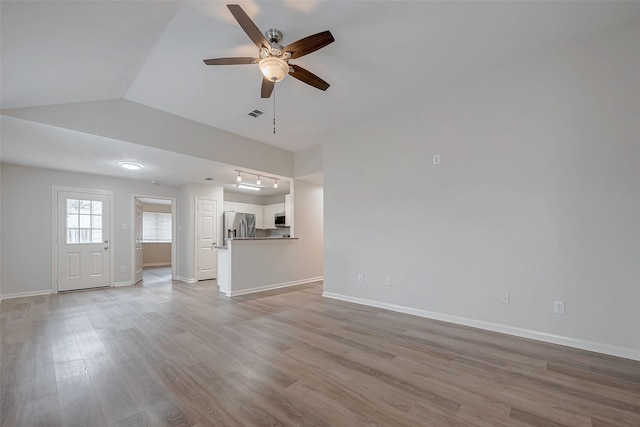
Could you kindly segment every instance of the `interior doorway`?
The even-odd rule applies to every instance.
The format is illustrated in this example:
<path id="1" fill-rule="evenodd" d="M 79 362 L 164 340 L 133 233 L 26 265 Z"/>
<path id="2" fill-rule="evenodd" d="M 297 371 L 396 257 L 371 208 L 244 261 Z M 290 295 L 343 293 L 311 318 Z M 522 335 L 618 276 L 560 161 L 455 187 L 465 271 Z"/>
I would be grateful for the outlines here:
<path id="1" fill-rule="evenodd" d="M 160 280 L 175 280 L 176 251 L 175 247 L 176 237 L 176 224 L 175 199 L 169 198 L 152 196 L 134 195 L 133 200 L 132 255 L 132 284 L 140 283 L 151 284 Z"/>

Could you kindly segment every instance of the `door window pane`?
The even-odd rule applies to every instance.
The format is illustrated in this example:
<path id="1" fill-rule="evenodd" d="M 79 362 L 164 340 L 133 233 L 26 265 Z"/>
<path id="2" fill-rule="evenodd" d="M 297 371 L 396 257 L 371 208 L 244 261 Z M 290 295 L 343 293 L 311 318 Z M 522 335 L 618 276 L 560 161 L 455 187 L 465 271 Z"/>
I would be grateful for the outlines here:
<path id="1" fill-rule="evenodd" d="M 81 214 L 80 216 L 79 214 L 79 224 L 80 228 L 90 228 L 91 226 L 91 215 L 85 215 Z"/>
<path id="2" fill-rule="evenodd" d="M 78 213 L 79 207 L 79 201 L 74 199 L 67 199 L 67 213 Z"/>
<path id="3" fill-rule="evenodd" d="M 67 228 L 73 229 L 78 228 L 79 228 L 78 215 L 74 214 L 67 214 Z"/>
<path id="4" fill-rule="evenodd" d="M 80 242 L 78 243 L 91 243 L 92 234 L 91 233 L 91 229 L 80 229 Z"/>
<path id="5" fill-rule="evenodd" d="M 80 213 L 86 214 L 90 214 L 91 212 L 91 201 L 85 200 L 80 200 Z"/>
<path id="6" fill-rule="evenodd" d="M 72 244 L 79 243 L 79 230 L 77 229 L 68 229 L 67 232 L 67 242 L 68 244 Z"/>
<path id="7" fill-rule="evenodd" d="M 66 223 L 67 231 L 66 236 L 67 244 L 75 244 L 102 243 L 103 238 L 102 227 L 102 202 L 98 201 L 71 199 L 67 199 L 66 204 Z"/>

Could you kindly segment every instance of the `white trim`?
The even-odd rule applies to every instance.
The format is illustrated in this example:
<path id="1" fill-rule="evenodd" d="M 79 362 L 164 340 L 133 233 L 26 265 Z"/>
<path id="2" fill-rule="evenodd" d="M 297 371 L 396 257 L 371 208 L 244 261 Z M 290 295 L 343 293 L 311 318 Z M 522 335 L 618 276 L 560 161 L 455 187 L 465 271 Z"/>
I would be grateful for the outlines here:
<path id="1" fill-rule="evenodd" d="M 135 284 L 131 282 L 133 281 L 126 281 L 122 282 L 116 282 L 114 283 L 114 287 L 116 287 L 131 286 Z"/>
<path id="2" fill-rule="evenodd" d="M 41 290 L 39 291 L 18 292 L 0 295 L 0 301 L 8 299 L 27 297 L 46 295 L 50 295 L 52 294 L 52 290 Z"/>
<path id="3" fill-rule="evenodd" d="M 198 281 L 194 278 L 186 278 L 179 276 L 175 276 L 177 277 L 173 280 L 176 280 L 187 283 L 195 283 Z"/>
<path id="4" fill-rule="evenodd" d="M 329 292 L 324 292 L 321 296 L 344 301 L 388 310 L 417 316 L 431 319 L 453 323 L 516 336 L 575 348 L 625 358 L 640 361 L 640 350 L 573 338 L 499 324 L 418 309 L 340 294 Z"/>
<path id="5" fill-rule="evenodd" d="M 58 246 L 57 242 L 58 234 L 58 206 L 57 204 L 59 191 L 106 195 L 109 199 L 109 213 L 110 217 L 109 224 L 109 246 L 111 250 L 109 252 L 109 268 L 110 272 L 109 277 L 109 282 L 107 286 L 111 287 L 114 285 L 115 265 L 115 256 L 113 256 L 115 228 L 115 211 L 114 202 L 115 200 L 114 191 L 110 190 L 63 186 L 52 185 L 52 225 L 51 229 L 52 233 L 52 248 L 51 252 L 52 260 L 51 294 L 58 294 L 57 282 L 58 270 L 58 262 L 57 258 L 58 252 Z"/>
<path id="6" fill-rule="evenodd" d="M 323 281 L 323 276 L 282 283 L 262 286 L 258 287 L 234 291 L 227 292 L 225 296 L 231 297 L 254 293 L 262 292 L 270 290 L 288 287 L 300 285 L 319 281 Z"/>
<path id="7" fill-rule="evenodd" d="M 177 253 L 176 249 L 177 231 L 176 198 L 172 197 L 160 196 L 141 194 L 132 194 L 131 203 L 131 230 L 130 234 L 131 250 L 131 282 L 134 282 L 135 278 L 135 245 L 134 226 L 133 226 L 135 219 L 135 198 L 147 198 L 167 200 L 171 200 L 172 230 L 171 253 L 171 270 L 172 280 L 178 280 L 176 275 L 177 267 Z"/>

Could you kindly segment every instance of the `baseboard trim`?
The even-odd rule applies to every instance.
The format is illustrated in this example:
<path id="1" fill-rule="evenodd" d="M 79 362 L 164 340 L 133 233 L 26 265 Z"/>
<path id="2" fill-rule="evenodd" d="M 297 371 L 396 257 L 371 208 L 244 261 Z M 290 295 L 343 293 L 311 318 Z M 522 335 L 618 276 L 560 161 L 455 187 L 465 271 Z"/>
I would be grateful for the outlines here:
<path id="1" fill-rule="evenodd" d="M 288 287 L 300 285 L 314 282 L 323 280 L 323 275 L 318 277 L 310 278 L 299 280 L 268 285 L 252 288 L 235 291 L 227 292 L 225 296 L 231 297 L 261 292 Z"/>
<path id="2" fill-rule="evenodd" d="M 123 282 L 116 282 L 114 283 L 114 287 L 117 287 L 130 286 L 134 284 L 130 281 L 125 281 Z"/>
<path id="3" fill-rule="evenodd" d="M 143 264 L 143 268 L 146 267 L 154 267 L 167 266 L 171 266 L 171 263 L 169 262 L 162 262 L 158 263 L 149 263 Z"/>
<path id="4" fill-rule="evenodd" d="M 185 278 L 180 276 L 176 276 L 175 280 L 181 281 L 187 283 L 194 283 L 198 281 L 194 278 Z"/>
<path id="5" fill-rule="evenodd" d="M 46 295 L 50 295 L 52 294 L 52 290 L 44 290 L 40 291 L 36 291 L 22 292 L 3 294 L 0 294 L 0 301 L 8 299 L 27 297 Z"/>
<path id="6" fill-rule="evenodd" d="M 535 340 L 614 356 L 633 360 L 640 361 L 640 350 L 573 338 L 499 324 L 439 313 L 371 300 L 330 292 L 323 292 L 323 297 L 335 299 L 347 302 L 369 306 L 441 321 L 453 323 Z"/>

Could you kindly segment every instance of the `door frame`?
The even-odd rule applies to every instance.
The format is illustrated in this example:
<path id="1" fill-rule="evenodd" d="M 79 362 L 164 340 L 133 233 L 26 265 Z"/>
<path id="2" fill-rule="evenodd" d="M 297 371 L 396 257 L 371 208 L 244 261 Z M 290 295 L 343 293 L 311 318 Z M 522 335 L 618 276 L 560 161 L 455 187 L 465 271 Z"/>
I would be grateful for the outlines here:
<path id="1" fill-rule="evenodd" d="M 51 229 L 52 233 L 52 237 L 51 241 L 52 245 L 52 260 L 51 294 L 58 294 L 58 286 L 57 282 L 58 274 L 58 244 L 57 240 L 58 236 L 58 193 L 59 191 L 106 195 L 109 199 L 109 242 L 111 250 L 109 250 L 109 287 L 114 287 L 115 260 L 114 251 L 114 237 L 115 229 L 114 191 L 110 190 L 52 185 L 52 201 L 51 205 L 52 211 L 52 224 Z"/>
<path id="2" fill-rule="evenodd" d="M 220 223 L 220 217 L 218 213 L 218 199 L 204 196 L 195 196 L 194 201 L 194 270 L 195 282 L 199 282 L 199 271 L 200 257 L 198 241 L 198 222 L 199 218 L 198 209 L 199 200 L 210 200 L 216 202 L 216 211 L 215 215 L 216 221 L 216 235 L 217 239 L 216 246 L 223 246 L 219 244 L 221 224 Z M 217 281 L 218 275 L 216 266 L 216 276 L 213 280 Z M 217 257 L 217 251 L 216 253 L 216 259 Z"/>
<path id="3" fill-rule="evenodd" d="M 135 274 L 135 254 L 136 250 L 135 245 L 134 225 L 135 217 L 135 198 L 149 198 L 154 199 L 171 200 L 172 230 L 171 255 L 171 280 L 177 280 L 177 259 L 176 242 L 177 238 L 176 203 L 176 198 L 172 197 L 143 194 L 135 194 L 131 193 L 131 226 L 130 235 L 131 257 L 130 279 L 129 284 L 134 286 Z"/>

